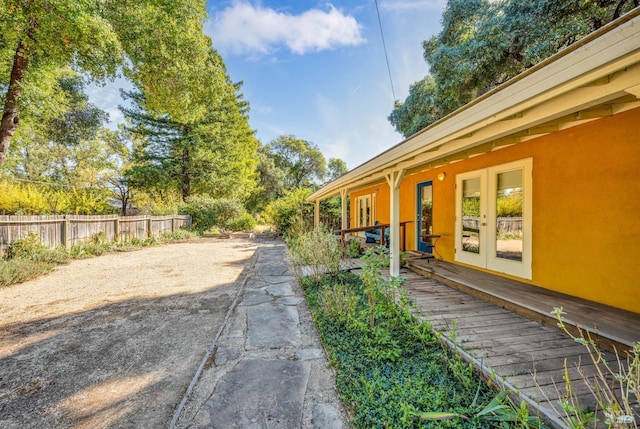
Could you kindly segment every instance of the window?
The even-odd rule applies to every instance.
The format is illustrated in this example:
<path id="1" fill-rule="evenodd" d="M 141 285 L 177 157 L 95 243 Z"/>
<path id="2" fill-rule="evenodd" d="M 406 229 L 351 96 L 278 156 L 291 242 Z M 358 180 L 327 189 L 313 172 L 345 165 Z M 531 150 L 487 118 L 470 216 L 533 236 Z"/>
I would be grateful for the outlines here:
<path id="1" fill-rule="evenodd" d="M 371 216 L 371 195 L 364 195 L 357 198 L 356 224 L 356 227 L 359 227 L 372 225 Z"/>

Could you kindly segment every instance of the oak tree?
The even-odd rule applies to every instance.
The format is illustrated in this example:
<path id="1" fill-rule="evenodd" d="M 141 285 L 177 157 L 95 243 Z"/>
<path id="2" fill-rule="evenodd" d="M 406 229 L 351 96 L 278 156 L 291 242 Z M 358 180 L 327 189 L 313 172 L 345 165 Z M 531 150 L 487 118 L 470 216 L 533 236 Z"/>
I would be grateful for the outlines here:
<path id="1" fill-rule="evenodd" d="M 396 102 L 388 119 L 394 127 L 406 137 L 411 135 L 557 52 L 640 4 L 637 0 L 449 0 L 443 13 L 441 32 L 423 43 L 424 57 L 429 66 L 430 75 L 412 85 L 408 97 L 402 102 Z"/>
<path id="2" fill-rule="evenodd" d="M 38 93 L 33 88 L 41 88 L 45 95 L 38 100 L 46 99 L 48 88 L 40 85 L 40 76 L 70 65 L 93 81 L 103 82 L 122 73 L 135 87 L 145 90 L 146 106 L 152 112 L 170 114 L 176 118 L 193 120 L 205 113 L 202 100 L 210 97 L 210 90 L 204 86 L 200 92 L 194 90 L 201 84 L 195 69 L 207 59 L 210 42 L 203 34 L 202 28 L 206 13 L 206 2 L 202 0 L 117 0 L 93 1 L 61 0 L 56 1 L 16 0 L 0 0 L 0 86 L 3 109 L 0 125 L 0 167 L 4 162 L 12 139 L 19 125 L 20 111 L 38 105 L 31 100 L 28 104 L 22 101 L 26 93 Z"/>

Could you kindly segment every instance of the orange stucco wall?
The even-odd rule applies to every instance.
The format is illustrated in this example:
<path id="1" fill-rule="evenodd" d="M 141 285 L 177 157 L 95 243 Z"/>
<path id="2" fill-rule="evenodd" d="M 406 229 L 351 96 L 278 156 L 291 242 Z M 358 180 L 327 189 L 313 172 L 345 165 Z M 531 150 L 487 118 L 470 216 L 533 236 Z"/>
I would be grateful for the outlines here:
<path id="1" fill-rule="evenodd" d="M 407 229 L 407 248 L 416 248 L 416 184 L 429 180 L 433 181 L 433 229 L 443 236 L 438 243 L 438 251 L 446 261 L 454 262 L 454 240 L 455 178 L 457 174 L 531 157 L 533 161 L 532 284 L 635 312 L 640 314 L 640 108 L 597 120 L 556 133 L 438 168 L 405 176 L 400 191 L 402 221 L 412 220 Z M 352 198 L 378 189 L 376 210 L 378 221 L 387 222 L 389 218 L 389 189 L 385 182 L 351 194 Z M 438 181 L 437 174 L 446 171 L 446 180 Z"/>

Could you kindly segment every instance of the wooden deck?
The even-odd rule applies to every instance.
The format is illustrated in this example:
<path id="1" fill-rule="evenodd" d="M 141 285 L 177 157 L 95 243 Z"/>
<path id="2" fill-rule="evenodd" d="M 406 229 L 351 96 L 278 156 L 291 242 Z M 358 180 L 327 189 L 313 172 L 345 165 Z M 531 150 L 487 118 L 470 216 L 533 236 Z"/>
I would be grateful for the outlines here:
<path id="1" fill-rule="evenodd" d="M 567 325 L 577 326 L 591 334 L 602 348 L 619 351 L 632 347 L 633 342 L 640 341 L 640 314 L 622 310 L 579 298 L 566 295 L 520 282 L 464 267 L 432 259 L 414 259 L 409 262 L 409 268 L 428 277 L 435 279 L 447 285 L 487 301 L 553 328 L 557 328 L 557 320 L 550 313 L 556 307 L 563 307 L 565 314 L 564 318 Z"/>
<path id="2" fill-rule="evenodd" d="M 570 297 L 518 282 L 435 260 L 415 259 L 408 263 L 413 271 L 403 269 L 401 275 L 407 279 L 405 286 L 416 303 L 419 317 L 432 323 L 434 329 L 444 334 L 446 342 L 487 376 L 493 379 L 504 388 L 516 392 L 552 426 L 560 428 L 564 427 L 556 412 L 561 410 L 558 404 L 559 395 L 565 392 L 563 379 L 565 362 L 576 389 L 580 394 L 581 405 L 586 406 L 594 403 L 593 395 L 588 391 L 576 369 L 577 365 L 589 376 L 596 370 L 584 347 L 557 329 L 556 320 L 550 313 L 554 307 L 564 307 L 567 322 L 597 334 L 601 346 L 621 349 L 640 339 L 640 315 Z M 617 366 L 616 354 L 605 351 L 603 358 L 613 366 Z"/>
<path id="3" fill-rule="evenodd" d="M 577 369 L 587 376 L 593 376 L 597 369 L 593 364 L 585 348 L 557 328 L 557 320 L 550 314 L 554 307 L 564 307 L 565 322 L 596 335 L 598 343 L 604 350 L 603 357 L 614 369 L 619 364 L 616 354 L 604 349 L 617 350 L 622 357 L 634 341 L 640 341 L 640 315 L 553 292 L 515 281 L 429 258 L 418 258 L 409 260 L 410 270 L 403 268 L 400 275 L 407 280 L 404 286 L 416 304 L 418 316 L 432 324 L 433 329 L 443 334 L 442 339 L 451 348 L 477 367 L 485 376 L 524 401 L 554 428 L 566 428 L 557 414 L 562 412 L 557 399 L 565 392 L 564 373 L 566 365 L 582 407 L 594 404 L 594 400 Z M 345 269 L 356 270 L 362 266 L 361 260 L 353 260 Z"/>

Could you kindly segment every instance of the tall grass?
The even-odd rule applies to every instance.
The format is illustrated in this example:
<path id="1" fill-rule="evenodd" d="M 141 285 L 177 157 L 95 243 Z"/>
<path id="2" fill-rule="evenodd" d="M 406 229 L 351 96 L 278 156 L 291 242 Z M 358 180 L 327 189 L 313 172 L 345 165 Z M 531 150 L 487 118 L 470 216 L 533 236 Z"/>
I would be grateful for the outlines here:
<path id="1" fill-rule="evenodd" d="M 640 342 L 633 343 L 633 347 L 624 353 L 616 352 L 616 365 L 608 363 L 596 342 L 589 334 L 579 329 L 577 335 L 572 334 L 564 323 L 564 311 L 562 307 L 554 309 L 552 313 L 558 321 L 558 327 L 584 347 L 589 357 L 589 362 L 580 363 L 570 369 L 565 361 L 564 383 L 556 385 L 560 400 L 554 409 L 558 416 L 568 428 L 575 429 L 606 427 L 612 429 L 637 429 L 640 421 Z M 585 389 L 592 398 L 596 407 L 585 407 L 581 401 L 579 392 Z M 572 381 L 569 373 L 571 369 L 575 370 L 579 376 L 576 381 Z M 595 372 L 589 374 L 583 369 L 587 365 L 593 365 Z M 544 390 L 538 385 L 541 394 L 545 395 Z"/>
<path id="2" fill-rule="evenodd" d="M 323 227 L 319 227 L 312 230 L 303 232 L 297 235 L 289 234 L 285 240 L 289 250 L 290 259 L 294 267 L 294 271 L 299 277 L 309 275 L 317 282 L 326 274 L 330 274 L 334 275 L 339 272 L 342 255 L 342 250 L 339 241 L 336 236 Z"/>

